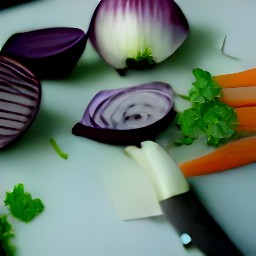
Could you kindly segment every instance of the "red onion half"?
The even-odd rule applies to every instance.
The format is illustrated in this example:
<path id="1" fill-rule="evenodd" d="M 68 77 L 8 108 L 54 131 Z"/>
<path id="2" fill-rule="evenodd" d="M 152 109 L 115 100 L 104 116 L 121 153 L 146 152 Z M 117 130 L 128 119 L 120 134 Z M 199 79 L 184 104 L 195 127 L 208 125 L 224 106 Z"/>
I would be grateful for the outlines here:
<path id="1" fill-rule="evenodd" d="M 41 84 L 30 70 L 14 60 L 0 55 L 0 148 L 7 146 L 21 136 L 27 130 L 34 120 L 38 112 L 41 100 Z"/>
<path id="2" fill-rule="evenodd" d="M 77 28 L 65 27 L 56 27 L 52 28 L 48 28 L 25 32 L 12 35 L 3 46 L 1 51 L 3 55 L 8 56 L 19 61 L 27 67 L 40 79 L 49 78 L 59 78 L 67 76 L 74 68 L 85 49 L 88 37 L 83 30 Z"/>
<path id="3" fill-rule="evenodd" d="M 175 115 L 175 111 L 173 109 L 173 91 L 170 85 L 162 82 L 152 82 L 150 83 L 142 84 L 131 87 L 119 89 L 104 90 L 97 93 L 88 105 L 84 113 L 82 120 L 73 127 L 72 131 L 73 135 L 82 136 L 101 142 L 111 144 L 125 145 L 138 144 L 143 141 L 148 140 L 154 140 L 158 134 L 169 126 Z"/>
<path id="4" fill-rule="evenodd" d="M 163 61 L 173 54 L 183 43 L 188 36 L 190 30 L 188 22 L 182 11 L 175 1 L 171 0 L 101 0 L 98 5 L 92 18 L 89 30 L 89 38 L 94 48 L 105 61 L 117 70 L 120 74 L 124 74 L 126 69 L 144 69 L 155 65 Z"/>

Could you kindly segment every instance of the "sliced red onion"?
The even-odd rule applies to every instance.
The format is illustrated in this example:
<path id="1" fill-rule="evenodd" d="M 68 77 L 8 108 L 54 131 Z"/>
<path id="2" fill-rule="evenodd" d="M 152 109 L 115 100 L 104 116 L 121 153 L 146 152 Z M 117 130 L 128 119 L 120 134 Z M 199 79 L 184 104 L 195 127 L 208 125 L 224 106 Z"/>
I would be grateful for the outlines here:
<path id="1" fill-rule="evenodd" d="M 89 32 L 89 37 L 94 47 L 104 60 L 116 69 L 121 70 L 128 68 L 136 68 L 136 69 L 149 67 L 166 59 L 182 44 L 187 37 L 189 32 L 189 25 L 183 13 L 177 4 L 171 0 L 101 0 L 96 9 L 91 22 Z"/>
<path id="2" fill-rule="evenodd" d="M 88 37 L 83 30 L 77 28 L 61 27 L 56 27 L 54 28 L 48 28 L 31 31 L 22 33 L 18 33 L 11 36 L 4 45 L 2 49 L 2 54 L 17 60 L 27 66 L 39 79 L 48 78 L 58 78 L 66 76 L 72 71 L 85 49 Z"/>
<path id="3" fill-rule="evenodd" d="M 20 137 L 27 130 L 34 120 L 38 112 L 41 100 L 41 84 L 30 70 L 16 61 L 4 56 L 0 56 L 0 148 L 6 147 Z"/>
<path id="4" fill-rule="evenodd" d="M 150 83 L 142 84 L 131 87 L 118 89 L 106 90 L 101 91 L 97 94 L 94 97 L 88 105 L 84 113 L 82 120 L 73 127 L 72 132 L 74 135 L 86 137 L 103 143 L 125 145 L 137 144 L 146 140 L 154 140 L 158 134 L 169 126 L 175 114 L 173 107 L 173 91 L 170 85 L 162 82 L 152 82 Z"/>

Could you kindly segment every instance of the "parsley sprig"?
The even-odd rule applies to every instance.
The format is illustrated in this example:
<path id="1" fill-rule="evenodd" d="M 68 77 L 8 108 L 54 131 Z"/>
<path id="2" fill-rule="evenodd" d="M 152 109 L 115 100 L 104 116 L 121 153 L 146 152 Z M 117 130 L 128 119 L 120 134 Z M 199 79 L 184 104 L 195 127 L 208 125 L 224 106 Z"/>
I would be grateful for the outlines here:
<path id="1" fill-rule="evenodd" d="M 32 199 L 32 195 L 24 190 L 24 185 L 22 184 L 16 184 L 12 192 L 7 192 L 6 194 L 5 205 L 8 206 L 13 216 L 27 223 L 34 219 L 34 218 L 44 210 L 44 206 L 40 199 L 36 198 L 37 199 Z"/>
<path id="2" fill-rule="evenodd" d="M 0 217 L 0 255 L 13 256 L 14 256 L 15 251 L 15 247 L 12 245 L 11 240 L 14 236 L 15 235 L 12 227 L 8 220 L 8 219 L 7 215 L 3 215 L 1 216 Z"/>
<path id="3" fill-rule="evenodd" d="M 193 70 L 193 73 L 196 79 L 186 98 L 192 103 L 192 107 L 177 115 L 176 122 L 183 136 L 176 142 L 179 144 L 185 144 L 189 145 L 193 143 L 195 139 L 205 136 L 208 144 L 216 146 L 228 139 L 232 138 L 236 134 L 235 129 L 238 125 L 237 118 L 234 108 L 227 105 L 220 101 L 222 91 L 220 86 L 214 81 L 210 73 L 198 68 Z"/>
<path id="4" fill-rule="evenodd" d="M 6 197 L 4 201 L 5 205 L 9 207 L 10 213 L 13 217 L 19 218 L 18 219 L 27 223 L 34 219 L 34 218 L 44 210 L 44 205 L 40 199 L 33 199 L 31 193 L 25 192 L 23 184 L 18 184 L 14 186 L 13 191 L 9 192 L 6 192 Z M 7 256 L 15 256 L 15 248 L 11 242 L 11 240 L 15 235 L 12 227 L 8 219 L 8 214 L 3 214 L 5 215 L 0 215 L 0 255 Z"/>

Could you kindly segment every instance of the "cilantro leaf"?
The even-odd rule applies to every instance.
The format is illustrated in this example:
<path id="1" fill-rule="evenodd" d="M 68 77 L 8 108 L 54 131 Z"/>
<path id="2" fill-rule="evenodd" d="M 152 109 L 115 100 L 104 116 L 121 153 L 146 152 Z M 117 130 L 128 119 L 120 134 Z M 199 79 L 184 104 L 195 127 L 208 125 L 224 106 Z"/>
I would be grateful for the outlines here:
<path id="1" fill-rule="evenodd" d="M 180 145 L 184 144 L 187 145 L 191 145 L 194 141 L 195 139 L 185 136 L 181 138 L 180 138 L 177 140 L 175 142 L 176 145 Z"/>
<path id="2" fill-rule="evenodd" d="M 4 215 L 0 216 L 0 240 L 6 239 L 7 237 L 7 239 L 14 236 L 14 234 L 12 230 L 11 224 L 8 222 L 7 215 Z"/>
<path id="3" fill-rule="evenodd" d="M 178 140 L 177 143 L 190 145 L 195 139 L 206 136 L 208 145 L 218 145 L 223 141 L 232 137 L 236 134 L 235 129 L 238 125 L 237 118 L 234 108 L 227 105 L 219 100 L 221 93 L 221 88 L 212 78 L 210 73 L 201 69 L 194 69 L 193 73 L 196 79 L 188 94 L 188 98 L 192 103 L 192 107 L 179 114 L 176 123 L 180 129 L 183 137 Z"/>
<path id="4" fill-rule="evenodd" d="M 177 122 L 180 127 L 182 133 L 188 137 L 196 139 L 196 138 L 200 137 L 205 134 L 206 130 L 205 124 L 200 110 L 196 105 L 195 107 L 185 110 L 182 114 L 178 115 L 178 119 Z"/>
<path id="5" fill-rule="evenodd" d="M 193 84 L 193 86 L 189 92 L 188 96 L 191 102 L 195 102 L 204 103 L 204 102 L 213 100 L 216 97 L 220 97 L 221 93 L 221 88 L 212 78 L 210 73 L 201 69 L 194 69 L 193 71 L 194 77 L 195 75 L 196 80 Z"/>
<path id="6" fill-rule="evenodd" d="M 12 192 L 7 192 L 6 194 L 5 205 L 9 206 L 11 212 L 13 216 L 25 222 L 28 222 L 32 220 L 39 214 L 44 210 L 44 206 L 40 199 L 32 199 L 32 198 L 31 194 L 24 191 L 24 185 L 22 184 L 16 184 Z"/>
<path id="7" fill-rule="evenodd" d="M 9 223 L 6 215 L 2 215 L 1 217 L 0 215 L 0 255 L 13 256 L 15 252 L 15 248 L 12 244 L 10 240 L 14 237 L 14 233 L 11 224 Z"/>

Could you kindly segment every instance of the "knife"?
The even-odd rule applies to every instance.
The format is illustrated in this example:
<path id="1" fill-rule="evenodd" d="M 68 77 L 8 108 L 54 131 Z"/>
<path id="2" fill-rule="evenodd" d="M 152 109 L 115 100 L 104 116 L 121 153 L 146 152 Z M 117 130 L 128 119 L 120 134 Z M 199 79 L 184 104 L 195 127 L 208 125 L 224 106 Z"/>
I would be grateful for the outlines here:
<path id="1" fill-rule="evenodd" d="M 144 170 L 148 175 L 153 185 L 162 211 L 171 224 L 176 230 L 184 246 L 193 246 L 197 248 L 205 254 L 211 256 L 240 256 L 242 254 L 215 220 L 200 201 L 184 176 L 169 154 L 157 143 L 150 141 L 146 141 L 141 144 L 141 148 L 134 146 L 130 146 L 125 149 L 125 152 L 137 162 Z"/>

